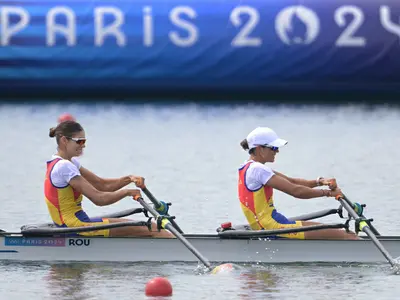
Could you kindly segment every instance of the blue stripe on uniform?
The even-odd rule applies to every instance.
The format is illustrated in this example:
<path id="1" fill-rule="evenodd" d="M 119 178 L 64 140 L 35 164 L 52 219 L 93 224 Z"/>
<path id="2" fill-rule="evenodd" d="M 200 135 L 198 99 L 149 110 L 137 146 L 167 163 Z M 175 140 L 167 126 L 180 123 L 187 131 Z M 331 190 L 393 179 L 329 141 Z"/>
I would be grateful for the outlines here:
<path id="1" fill-rule="evenodd" d="M 279 213 L 274 209 L 271 216 L 277 223 L 282 224 L 297 224 L 295 223 L 297 222 L 288 220 L 285 216 Z"/>

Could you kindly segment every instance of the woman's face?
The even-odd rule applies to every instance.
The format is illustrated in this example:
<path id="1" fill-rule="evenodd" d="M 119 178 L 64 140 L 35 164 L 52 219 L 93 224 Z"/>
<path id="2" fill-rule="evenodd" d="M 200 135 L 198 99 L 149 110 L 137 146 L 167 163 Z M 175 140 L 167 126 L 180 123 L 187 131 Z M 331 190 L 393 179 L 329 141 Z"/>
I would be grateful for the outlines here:
<path id="1" fill-rule="evenodd" d="M 83 148 L 85 148 L 86 139 L 85 136 L 85 132 L 83 131 L 79 131 L 81 132 L 76 133 L 71 137 L 63 137 L 64 141 L 66 154 L 70 157 L 79 156 L 83 155 Z"/>
<path id="2" fill-rule="evenodd" d="M 260 156 L 263 159 L 264 163 L 269 162 L 274 162 L 276 154 L 279 152 L 279 148 L 278 147 L 266 146 L 259 146 Z"/>

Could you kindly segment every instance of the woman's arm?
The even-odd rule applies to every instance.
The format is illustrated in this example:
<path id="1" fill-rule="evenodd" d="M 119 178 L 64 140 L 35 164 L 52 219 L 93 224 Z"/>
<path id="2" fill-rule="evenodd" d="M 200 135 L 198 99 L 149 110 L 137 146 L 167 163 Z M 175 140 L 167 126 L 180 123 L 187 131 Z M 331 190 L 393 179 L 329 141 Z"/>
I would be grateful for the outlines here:
<path id="1" fill-rule="evenodd" d="M 281 191 L 294 197 L 301 199 L 308 199 L 326 196 L 327 197 L 335 197 L 341 194 L 341 189 L 337 188 L 333 191 L 325 189 L 314 189 L 310 187 L 303 185 L 293 183 L 289 180 L 282 176 L 273 176 L 268 180 L 267 185 L 273 188 Z"/>
<path id="2" fill-rule="evenodd" d="M 81 193 L 93 202 L 96 206 L 104 206 L 112 204 L 128 196 L 132 196 L 136 199 L 141 196 L 140 190 L 130 189 L 125 189 L 116 191 L 108 192 L 101 191 L 97 189 L 89 182 L 82 176 L 74 176 L 69 182 L 73 189 Z"/>
<path id="3" fill-rule="evenodd" d="M 136 183 L 141 180 L 143 184 L 138 183 L 138 186 L 144 185 L 144 179 L 141 177 L 130 175 L 119 178 L 112 179 L 106 178 L 102 178 L 98 176 L 89 170 L 81 166 L 80 171 L 81 175 L 99 191 L 110 192 L 116 191 L 124 187 L 133 182 Z"/>
<path id="4" fill-rule="evenodd" d="M 318 187 L 316 186 L 322 185 L 318 183 L 317 180 L 309 180 L 298 178 L 291 178 L 279 172 L 275 171 L 274 172 L 275 174 L 286 179 L 288 181 L 289 181 L 294 184 L 299 185 L 305 186 L 311 188 Z"/>
<path id="5" fill-rule="evenodd" d="M 322 177 L 320 177 L 315 180 L 309 180 L 297 178 L 291 178 L 279 172 L 275 171 L 274 172 L 275 174 L 284 178 L 294 184 L 306 186 L 312 188 L 319 186 L 325 186 L 323 185 L 329 186 L 330 189 L 333 190 L 337 188 L 336 180 L 333 178 L 326 179 Z"/>

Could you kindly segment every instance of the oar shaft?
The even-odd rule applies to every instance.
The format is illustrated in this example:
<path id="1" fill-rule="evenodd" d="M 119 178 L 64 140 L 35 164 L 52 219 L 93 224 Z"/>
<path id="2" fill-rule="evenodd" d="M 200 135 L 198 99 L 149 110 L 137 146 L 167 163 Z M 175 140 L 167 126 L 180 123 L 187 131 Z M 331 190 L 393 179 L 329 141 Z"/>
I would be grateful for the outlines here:
<path id="1" fill-rule="evenodd" d="M 211 265 L 209 261 L 195 248 L 182 236 L 170 222 L 168 222 L 165 226 L 165 228 L 174 234 L 190 251 L 207 267 L 211 269 Z"/>
<path id="2" fill-rule="evenodd" d="M 366 221 L 361 221 L 360 224 L 360 229 L 366 233 L 371 239 L 379 250 L 391 265 L 392 267 L 396 267 L 396 263 L 394 260 L 381 243 L 376 237 L 375 235 L 369 227 Z M 338 198 L 339 201 L 342 205 L 349 213 L 352 217 L 356 220 L 360 218 L 349 203 L 342 198 Z"/>
<path id="3" fill-rule="evenodd" d="M 157 208 L 161 206 L 160 202 L 159 202 L 147 188 L 147 187 L 140 188 L 143 192 L 150 200 L 155 206 Z M 172 223 L 172 224 L 180 234 L 183 234 L 183 231 L 181 229 L 174 220 L 169 221 Z"/>
<path id="4" fill-rule="evenodd" d="M 168 219 L 164 218 L 162 221 L 162 226 L 173 234 L 202 262 L 206 267 L 211 268 L 211 265 L 209 261 L 197 251 L 198 250 L 186 240 L 171 223 Z M 149 212 L 155 217 L 153 218 L 159 218 L 160 214 L 143 200 L 143 198 L 140 198 L 136 200 Z"/>
<path id="5" fill-rule="evenodd" d="M 380 234 L 375 227 L 371 224 L 369 226 L 372 231 L 374 234 L 379 236 Z M 343 196 L 343 200 L 345 200 L 354 210 L 354 205 L 344 194 Z M 361 216 L 362 218 L 366 218 L 365 217 L 362 213 Z"/>
<path id="6" fill-rule="evenodd" d="M 143 191 L 143 192 L 151 201 L 155 206 L 157 208 L 161 206 L 160 202 L 156 199 L 152 193 L 146 188 L 148 187 L 144 187 L 140 189 Z"/>
<path id="7" fill-rule="evenodd" d="M 391 265 L 393 267 L 397 266 L 395 261 L 385 248 L 383 246 L 374 234 L 370 228 L 367 225 L 363 227 L 363 231 L 368 235 L 375 244 L 380 251 L 388 261 Z"/>

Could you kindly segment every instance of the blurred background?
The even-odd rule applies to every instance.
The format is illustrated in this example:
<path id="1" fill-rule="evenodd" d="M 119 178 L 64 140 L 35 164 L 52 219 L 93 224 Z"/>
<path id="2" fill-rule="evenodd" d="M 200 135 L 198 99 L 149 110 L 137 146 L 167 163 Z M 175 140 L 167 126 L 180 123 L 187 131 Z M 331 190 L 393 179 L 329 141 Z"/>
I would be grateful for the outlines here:
<path id="1" fill-rule="evenodd" d="M 258 0 L 240 1 L 207 0 L 197 1 L 154 0 L 148 1 L 70 1 L 66 3 L 50 0 L 37 1 L 31 0 L 6 0 L 0 8 L 2 17 L 0 70 L 1 88 L 5 97 L 47 98 L 70 102 L 71 98 L 90 97 L 93 101 L 114 100 L 147 102 L 149 98 L 182 102 L 192 99 L 199 101 L 237 100 L 244 101 L 315 101 L 336 103 L 346 101 L 368 101 L 378 103 L 395 100 L 393 94 L 399 92 L 399 63 L 398 58 L 400 30 L 398 1 L 329 0 L 322 2 L 314 0 L 300 0 L 266 1 Z"/>

